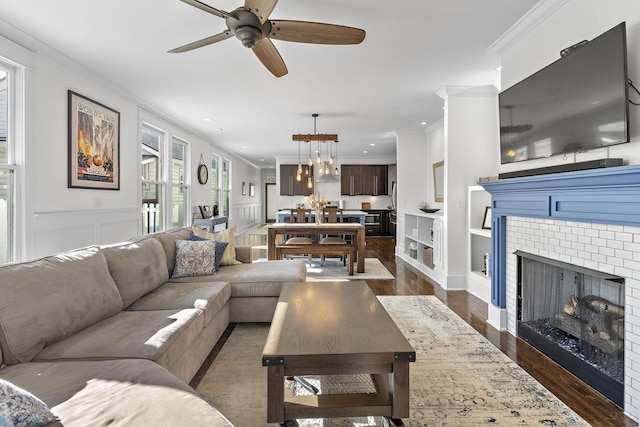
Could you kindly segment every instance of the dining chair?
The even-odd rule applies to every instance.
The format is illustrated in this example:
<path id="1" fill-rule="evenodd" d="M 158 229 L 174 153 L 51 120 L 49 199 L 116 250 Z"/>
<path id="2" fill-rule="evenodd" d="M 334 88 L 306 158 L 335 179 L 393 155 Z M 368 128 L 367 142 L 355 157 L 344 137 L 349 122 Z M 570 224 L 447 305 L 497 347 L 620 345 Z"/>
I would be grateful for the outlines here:
<path id="1" fill-rule="evenodd" d="M 327 223 L 339 223 L 344 222 L 343 209 L 335 208 L 324 208 L 323 212 L 323 216 L 325 216 Z M 321 245 L 326 244 L 324 245 L 333 244 L 331 245 L 342 244 L 346 245 L 348 244 L 344 237 L 340 235 L 326 235 L 320 242 Z M 321 266 L 324 265 L 325 256 L 324 253 L 321 257 Z M 342 256 L 344 266 L 346 266 L 346 256 Z M 349 260 L 351 262 L 353 261 Z"/>
<path id="2" fill-rule="evenodd" d="M 290 223 L 303 223 L 308 222 L 311 216 L 311 210 L 303 208 L 292 208 L 290 215 Z M 313 240 L 311 237 L 302 235 L 304 236 L 294 236 L 288 237 L 284 244 L 284 245 L 295 245 L 309 245 L 313 244 Z M 312 255 L 308 253 L 308 258 L 309 266 L 311 266 L 312 260 Z M 292 258 L 292 255 L 289 255 L 289 258 Z"/>

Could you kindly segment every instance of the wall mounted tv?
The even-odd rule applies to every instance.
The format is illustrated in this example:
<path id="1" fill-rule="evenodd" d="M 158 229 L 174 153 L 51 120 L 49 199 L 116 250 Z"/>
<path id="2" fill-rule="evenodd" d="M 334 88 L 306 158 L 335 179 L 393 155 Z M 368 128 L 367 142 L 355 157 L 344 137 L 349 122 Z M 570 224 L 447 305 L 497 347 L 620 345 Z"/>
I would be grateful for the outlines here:
<path id="1" fill-rule="evenodd" d="M 546 67 L 509 88 L 499 94 L 501 164 L 584 151 L 600 147 L 629 142 L 628 109 L 628 87 L 626 41 L 626 27 L 624 22 L 572 51 Z"/>

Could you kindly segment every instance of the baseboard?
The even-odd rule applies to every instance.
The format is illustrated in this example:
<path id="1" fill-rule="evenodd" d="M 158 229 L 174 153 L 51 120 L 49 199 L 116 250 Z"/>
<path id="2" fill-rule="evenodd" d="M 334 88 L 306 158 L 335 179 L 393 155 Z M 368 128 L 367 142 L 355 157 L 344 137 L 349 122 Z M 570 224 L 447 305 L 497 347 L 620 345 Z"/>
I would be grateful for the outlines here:
<path id="1" fill-rule="evenodd" d="M 499 331 L 507 331 L 507 314 L 506 309 L 502 309 L 497 307 L 490 303 L 488 305 L 488 316 L 487 323 L 492 326 Z"/>

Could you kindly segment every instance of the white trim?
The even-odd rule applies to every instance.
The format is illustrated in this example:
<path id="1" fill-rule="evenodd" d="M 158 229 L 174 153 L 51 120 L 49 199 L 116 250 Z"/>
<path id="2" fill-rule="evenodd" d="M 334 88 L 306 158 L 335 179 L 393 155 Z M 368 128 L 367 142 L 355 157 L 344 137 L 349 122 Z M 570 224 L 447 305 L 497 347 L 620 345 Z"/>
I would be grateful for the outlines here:
<path id="1" fill-rule="evenodd" d="M 569 0 L 541 0 L 494 42 L 489 46 L 488 50 L 502 56 L 507 51 L 521 39 L 552 15 L 559 9 L 566 4 Z"/>

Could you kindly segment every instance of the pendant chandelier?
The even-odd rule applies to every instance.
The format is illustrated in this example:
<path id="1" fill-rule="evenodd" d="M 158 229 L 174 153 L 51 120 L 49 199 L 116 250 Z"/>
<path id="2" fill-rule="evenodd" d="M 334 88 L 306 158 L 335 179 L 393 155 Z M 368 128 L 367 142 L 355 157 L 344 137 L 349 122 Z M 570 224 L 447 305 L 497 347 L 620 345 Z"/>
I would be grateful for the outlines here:
<path id="1" fill-rule="evenodd" d="M 317 142 L 316 159 L 317 164 L 316 168 L 318 177 L 316 182 L 338 182 L 339 170 L 337 166 L 337 154 L 338 134 L 318 134 L 316 126 L 319 114 L 316 113 L 312 114 L 314 122 L 314 134 L 296 134 L 292 135 L 292 140 L 298 144 L 298 165 L 296 178 L 299 182 L 302 178 L 303 168 L 300 155 L 302 144 L 308 144 L 305 147 L 305 155 L 308 155 L 305 173 L 308 176 L 307 181 L 307 187 L 312 188 L 312 182 L 309 170 L 313 166 L 314 162 L 311 152 L 311 148 L 312 142 Z M 323 160 L 323 150 L 327 154 Z"/>

